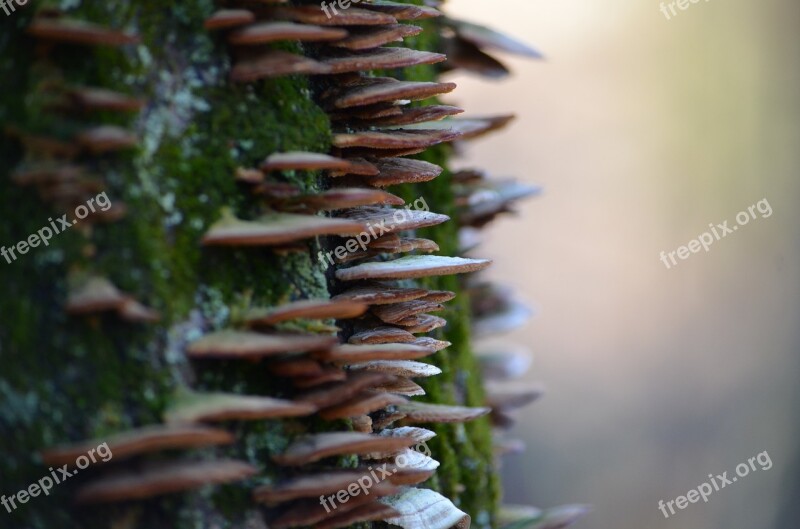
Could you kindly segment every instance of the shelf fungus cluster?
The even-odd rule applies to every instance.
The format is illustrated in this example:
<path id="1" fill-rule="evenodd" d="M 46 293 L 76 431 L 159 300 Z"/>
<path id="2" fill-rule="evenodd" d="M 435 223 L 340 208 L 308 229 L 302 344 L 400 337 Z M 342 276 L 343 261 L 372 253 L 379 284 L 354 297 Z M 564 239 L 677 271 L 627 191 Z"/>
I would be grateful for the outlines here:
<path id="1" fill-rule="evenodd" d="M 290 150 L 263 153 L 228 175 L 251 208 L 216 203 L 219 214 L 195 242 L 199 249 L 217 254 L 256 251 L 283 256 L 307 253 L 327 273 L 329 296 L 287 299 L 270 307 L 248 305 L 217 324 L 205 324 L 178 348 L 188 371 L 196 367 L 276 380 L 273 394 L 244 393 L 245 382 L 228 376 L 229 388 L 210 392 L 189 375 L 164 407 L 159 424 L 149 424 L 102 439 L 44 450 L 40 456 L 47 465 L 66 465 L 104 441 L 113 453 L 113 461 L 89 468 L 74 495 L 80 503 L 129 504 L 183 491 L 228 486 L 247 491 L 247 503 L 260 514 L 253 526 L 274 529 L 305 527 L 333 529 L 363 522 L 386 523 L 408 529 L 503 527 L 550 529 L 567 526 L 583 512 L 578 506 L 547 511 L 518 507 L 474 513 L 436 491 L 430 482 L 441 468 L 435 452 L 424 450 L 439 425 L 459 425 L 480 419 L 502 430 L 514 422 L 508 412 L 536 400 L 541 389 L 508 385 L 528 367 L 527 355 L 502 346 L 494 350 L 482 348 L 476 362 L 487 382 L 485 402 L 480 407 L 460 402 L 432 402 L 423 386 L 448 369 L 434 360 L 449 354 L 447 307 L 460 294 L 468 295 L 469 321 L 477 336 L 504 331 L 525 319 L 530 312 L 504 289 L 478 279 L 491 260 L 467 256 L 479 243 L 481 228 L 539 189 L 510 180 L 494 180 L 473 169 L 453 173 L 423 157 L 438 145 L 466 142 L 507 126 L 514 116 L 461 118 L 462 109 L 438 102 L 457 87 L 451 82 L 410 80 L 406 68 L 433 64 L 437 72 L 459 69 L 496 77 L 508 72 L 489 52 L 498 51 L 538 57 L 534 49 L 496 32 L 442 15 L 440 1 L 420 5 L 382 0 L 364 0 L 329 17 L 316 4 L 275 0 L 227 0 L 206 17 L 203 30 L 228 55 L 226 83 L 245 94 L 254 84 L 290 76 L 308 76 L 315 104 L 326 113 L 332 126 L 329 152 Z M 53 78 L 39 87 L 44 113 L 63 125 L 55 132 L 9 129 L 27 149 L 24 161 L 12 176 L 18 185 L 31 186 L 60 213 L 69 213 L 107 187 L 97 174 L 113 172 L 118 152 L 137 147 L 137 136 L 118 125 L 91 126 L 93 112 L 135 116 L 148 105 L 137 97 L 61 81 L 57 63 L 46 58 L 61 44 L 115 48 L 136 47 L 138 35 L 69 18 L 54 9 L 42 9 L 27 28 Z M 114 201 L 114 207 L 77 224 L 86 238 L 86 262 L 74 268 L 65 308 L 74 318 L 109 313 L 128 321 L 159 324 L 159 315 L 92 270 L 91 222 L 121 219 L 125 206 Z M 243 424 L 268 424 L 282 429 L 286 442 L 269 446 L 267 459 L 255 459 L 251 450 L 239 449 Z M 450 222 L 459 227 L 458 255 L 445 255 L 443 241 L 424 238 L 420 231 Z M 428 181 L 447 180 L 447 216 L 436 212 L 438 203 L 425 193 Z M 284 177 L 301 171 L 319 176 L 312 190 Z M 439 51 L 404 46 L 431 31 Z M 497 436 L 495 455 L 518 451 L 522 443 Z M 432 279 L 464 274 L 451 291 L 430 287 Z"/>
<path id="2" fill-rule="evenodd" d="M 109 194 L 109 184 L 103 174 L 112 173 L 120 163 L 117 157 L 138 145 L 137 136 L 126 127 L 99 123 L 98 115 L 112 114 L 122 121 L 128 121 L 146 106 L 146 101 L 129 94 L 116 92 L 103 87 L 78 85 L 68 82 L 65 73 L 53 56 L 56 49 L 65 44 L 86 48 L 119 48 L 138 44 L 139 38 L 135 35 L 64 17 L 59 10 L 44 8 L 27 28 L 27 34 L 35 41 L 38 65 L 42 71 L 30 99 L 35 103 L 40 123 L 37 128 L 29 130 L 10 124 L 6 125 L 4 132 L 7 137 L 18 142 L 24 150 L 22 161 L 9 175 L 16 185 L 35 189 L 40 199 L 51 208 L 53 215 L 37 233 L 23 242 L 28 248 L 17 248 L 20 254 L 49 245 L 50 240 L 69 229 L 80 234 L 85 262 L 73 264 L 66 310 L 71 315 L 90 315 L 111 312 L 124 321 L 153 323 L 159 320 L 158 313 L 144 306 L 131 295 L 122 293 L 106 278 L 95 275 L 91 262 L 94 255 L 93 228 L 95 224 L 117 222 L 127 214 L 125 205 Z"/>

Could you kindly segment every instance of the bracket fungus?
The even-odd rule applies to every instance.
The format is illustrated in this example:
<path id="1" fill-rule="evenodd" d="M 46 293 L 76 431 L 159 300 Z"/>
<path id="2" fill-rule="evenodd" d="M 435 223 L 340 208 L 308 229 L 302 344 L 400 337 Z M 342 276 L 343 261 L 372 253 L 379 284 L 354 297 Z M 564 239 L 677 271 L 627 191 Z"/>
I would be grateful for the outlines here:
<path id="1" fill-rule="evenodd" d="M 205 446 L 226 445 L 233 443 L 235 439 L 233 435 L 225 430 L 197 425 L 157 425 L 130 430 L 104 440 L 116 461 L 143 454 L 171 449 L 187 449 Z M 41 453 L 41 458 L 45 464 L 56 466 L 74 463 L 76 459 L 101 444 L 100 440 L 96 439 L 72 446 L 51 448 Z"/>
<path id="2" fill-rule="evenodd" d="M 68 347 L 55 369 L 67 373 L 41 387 L 70 387 L 67 394 L 81 397 L 39 406 L 64 419 L 44 433 L 42 461 L 55 465 L 69 463 L 96 445 L 99 431 L 114 452 L 114 463 L 69 492 L 82 503 L 127 503 L 100 521 L 112 526 L 179 527 L 179 520 L 225 526 L 235 517 L 254 527 L 334 529 L 361 522 L 384 522 L 408 529 L 467 529 L 473 516 L 479 529 L 531 519 L 537 529 L 562 527 L 584 512 L 578 508 L 510 514 L 496 508 L 495 456 L 515 447 L 499 437 L 493 449 L 489 428 L 511 424 L 507 411 L 535 400 L 535 389 L 480 389 L 481 377 L 502 380 L 518 376 L 529 364 L 513 352 L 473 357 L 470 336 L 507 329 L 529 315 L 506 291 L 472 278 L 492 261 L 463 255 L 478 244 L 477 230 L 539 191 L 533 186 L 488 178 L 476 170 L 449 171 L 453 145 L 509 126 L 513 115 L 461 118 L 462 108 L 440 101 L 457 88 L 438 74 L 458 67 L 496 77 L 509 71 L 489 50 L 540 58 L 535 49 L 490 29 L 441 15 L 442 1 L 404 2 L 364 0 L 331 16 L 313 3 L 272 0 L 185 1 L 176 12 L 155 4 L 97 7 L 78 2 L 32 7 L 7 39 L 21 50 L 33 39 L 33 53 L 14 53 L 11 62 L 29 82 L 18 99 L 26 119 L 3 127 L 22 155 L 8 160 L 15 194 L 46 202 L 63 215 L 100 190 L 126 197 L 75 229 L 76 250 L 66 236 L 37 267 L 48 275 L 63 268 L 72 271 L 65 289 L 55 279 L 35 295 L 67 291 L 66 313 L 78 316 L 117 315 L 124 323 L 97 317 L 60 324 L 48 314 L 23 311 L 55 326 L 51 343 L 38 336 L 22 343 Z M 329 511 L 316 498 L 347 490 L 380 462 L 393 475 Z M 314 260 L 341 242 L 364 246 L 334 260 Z M 209 487 L 215 488 L 163 504 L 153 497 Z M 424 455 L 412 448 L 428 442 L 448 449 Z M 56 508 L 44 523 L 56 527 L 66 517 Z M 478 479 L 469 480 L 456 468 L 465 461 Z M 421 483 L 453 494 L 452 501 L 436 491 L 409 487 Z M 424 211 L 405 203 L 421 193 Z M 105 370 L 115 376 L 97 383 L 92 377 Z M 430 422 L 437 432 L 409 425 Z M 137 300 L 155 303 L 164 317 Z M 469 427 L 440 425 L 473 421 Z"/>
<path id="3" fill-rule="evenodd" d="M 243 462 L 230 460 L 216 460 L 212 461 L 184 461 L 156 466 L 141 471 L 115 474 L 93 481 L 79 489 L 75 499 L 80 503 L 103 503 L 145 499 L 150 497 L 218 484 L 240 481 L 253 476 L 259 472 L 256 468 Z"/>
<path id="4" fill-rule="evenodd" d="M 197 393 L 182 395 L 165 412 L 164 419 L 167 424 L 178 424 L 198 422 L 215 422 L 233 420 L 249 420 L 305 416 L 316 412 L 316 407 L 307 403 L 295 402 L 268 397 L 249 396 L 215 393 L 211 394 Z"/>

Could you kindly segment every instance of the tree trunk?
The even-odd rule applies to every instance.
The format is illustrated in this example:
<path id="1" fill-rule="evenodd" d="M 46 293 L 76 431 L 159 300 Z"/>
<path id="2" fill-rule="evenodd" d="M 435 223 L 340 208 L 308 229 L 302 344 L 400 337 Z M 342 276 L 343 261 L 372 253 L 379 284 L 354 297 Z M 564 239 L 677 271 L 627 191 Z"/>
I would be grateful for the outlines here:
<path id="1" fill-rule="evenodd" d="M 296 393 L 291 384 L 250 361 L 188 360 L 185 345 L 210 332 L 234 326 L 249 307 L 274 307 L 297 299 L 326 298 L 342 289 L 317 253 L 331 244 L 326 238 L 308 239 L 301 248 L 207 247 L 200 241 L 228 207 L 238 218 L 253 219 L 263 210 L 262 201 L 234 179 L 237 169 L 255 167 L 271 153 L 294 151 L 329 153 L 332 146 L 331 121 L 316 101 L 330 80 L 294 75 L 244 84 L 230 82 L 231 61 L 224 33 L 206 31 L 202 24 L 217 8 L 212 1 L 75 1 L 31 3 L 0 19 L 0 120 L 6 127 L 0 150 L 0 244 L 18 251 L 0 261 L 3 289 L 0 298 L 0 428 L 2 493 L 9 497 L 52 473 L 38 454 L 52 446 L 103 439 L 134 428 L 162 423 L 165 411 L 188 391 L 217 391 L 291 399 Z M 314 417 L 224 423 L 237 441 L 227 446 L 162 452 L 109 464 L 130 467 L 189 459 L 206 460 L 236 459 L 256 466 L 258 473 L 244 481 L 137 501 L 87 506 L 73 503 L 75 492 L 107 471 L 99 463 L 6 513 L 0 508 L 0 526 L 31 529 L 263 527 L 273 511 L 252 502 L 252 489 L 292 474 L 271 461 L 302 433 L 350 429 L 350 421 L 326 422 Z M 493 467 L 489 421 L 485 417 L 464 425 L 437 425 L 429 448 L 442 466 L 425 486 L 439 491 L 472 517 L 473 527 L 491 528 L 500 490 Z M 433 335 L 454 345 L 426 359 L 444 371 L 424 384 L 429 402 L 482 406 L 485 398 L 470 341 L 470 303 L 461 280 L 450 276 L 421 281 L 426 288 L 455 291 L 458 295 L 443 314 L 450 324 Z M 52 16 L 57 7 L 68 17 L 140 35 L 138 45 L 88 46 L 38 38 L 26 31 L 35 16 Z M 161 316 L 152 323 L 147 312 L 126 320 L 119 309 L 68 315 L 68 301 L 89 285 L 102 279 Z M 81 111 L 72 99 L 61 99 L 68 87 L 99 87 L 147 100 L 140 112 Z M 408 200 L 424 196 L 434 211 L 456 217 L 451 174 L 446 170 L 435 181 L 392 189 Z M 104 151 L 75 150 L 80 133 L 100 125 L 114 125 L 135 133 L 136 148 Z M 73 199 L 76 187 L 45 185 L 29 176 L 43 167 L 82 167 L 80 202 Z M 279 180 L 314 194 L 329 185 L 321 171 L 282 171 Z M 124 218 L 111 218 L 106 211 L 75 219 L 75 207 L 102 190 Z M 458 225 L 450 222 L 425 231 L 440 244 L 442 255 L 458 255 Z M 406 40 L 405 47 L 431 51 L 439 48 L 435 21 L 424 21 L 425 33 Z M 438 72 L 433 65 L 391 71 L 399 79 L 434 80 Z M 59 227 L 65 231 L 22 253 L 17 243 Z M 446 167 L 450 147 L 428 149 L 420 158 Z M 314 53 L 315 48 L 288 41 L 273 47 L 297 53 Z M 344 455 L 336 465 L 354 467 L 356 458 Z M 72 225 L 68 230 L 57 219 L 64 214 Z"/>

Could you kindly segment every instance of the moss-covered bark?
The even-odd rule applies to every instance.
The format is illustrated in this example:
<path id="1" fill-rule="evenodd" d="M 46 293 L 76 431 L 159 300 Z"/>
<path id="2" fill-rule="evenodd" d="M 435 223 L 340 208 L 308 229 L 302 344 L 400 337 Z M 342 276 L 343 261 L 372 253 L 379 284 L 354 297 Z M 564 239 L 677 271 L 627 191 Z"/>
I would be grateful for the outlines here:
<path id="1" fill-rule="evenodd" d="M 71 229 L 9 264 L 0 259 L 0 451 L 0 493 L 11 495 L 48 473 L 36 451 L 54 444 L 104 436 L 133 427 L 158 422 L 167 404 L 188 386 L 281 397 L 287 390 L 284 383 L 240 362 L 187 365 L 182 346 L 205 331 L 227 326 L 238 311 L 247 306 L 269 306 L 295 298 L 328 296 L 326 272 L 314 258 L 319 240 L 309 243 L 309 253 L 278 254 L 268 250 L 205 250 L 197 242 L 226 206 L 245 219 L 255 215 L 258 207 L 231 178 L 236 167 L 251 167 L 272 152 L 291 150 L 328 152 L 332 130 L 325 114 L 313 101 L 313 87 L 306 77 L 295 76 L 238 87 L 227 82 L 228 58 L 224 44 L 202 29 L 202 21 L 215 9 L 212 0 L 65 1 L 34 4 L 0 21 L 0 122 L 33 133 L 66 138 L 89 123 L 133 126 L 141 141 L 135 152 L 86 160 L 106 183 L 111 201 L 127 204 L 128 216 L 120 222 Z M 276 477 L 268 456 L 282 450 L 292 436 L 310 430 L 343 426 L 298 420 L 229 425 L 241 441 L 231 449 L 199 451 L 191 455 L 203 458 L 230 455 L 256 464 L 263 473 L 245 484 L 122 506 L 84 509 L 72 506 L 70 498 L 82 475 L 54 488 L 50 496 L 35 498 L 10 514 L 0 508 L 0 527 L 50 528 L 139 527 L 242 527 L 259 519 L 248 493 L 254 485 Z M 497 495 L 497 481 L 492 471 L 488 422 L 484 420 L 465 426 L 442 426 L 430 448 L 443 466 L 431 483 L 473 516 L 474 527 L 489 527 Z M 430 400 L 481 405 L 483 397 L 469 343 L 468 300 L 462 295 L 448 307 L 449 326 L 441 335 L 454 345 L 432 359 L 445 373 L 427 384 Z M 64 8 L 70 16 L 141 33 L 143 44 L 126 49 L 61 46 L 45 54 L 24 31 L 35 9 L 49 4 Z M 45 226 L 54 213 L 31 189 L 13 185 L 9 174 L 25 160 L 20 143 L 4 136 L 0 144 L 0 244 L 9 247 Z M 109 316 L 86 318 L 64 314 L 69 278 L 78 274 L 101 275 L 163 315 L 159 325 L 133 325 Z M 93 85 L 147 97 L 149 104 L 142 115 L 129 118 L 107 113 L 69 118 L 47 110 L 46 89 L 54 84 Z M 409 198 L 424 196 L 436 211 L 454 215 L 448 173 L 432 183 L 402 191 Z M 430 230 L 446 255 L 457 255 L 455 223 Z M 323 185 L 319 173 L 283 173 L 285 179 L 311 191 Z M 422 49 L 435 48 L 435 36 L 429 32 L 407 44 Z M 430 287 L 462 291 L 456 278 L 431 280 Z M 415 79 L 432 79 L 436 72 L 427 66 L 406 73 Z M 425 157 L 445 166 L 448 150 L 440 147 Z"/>

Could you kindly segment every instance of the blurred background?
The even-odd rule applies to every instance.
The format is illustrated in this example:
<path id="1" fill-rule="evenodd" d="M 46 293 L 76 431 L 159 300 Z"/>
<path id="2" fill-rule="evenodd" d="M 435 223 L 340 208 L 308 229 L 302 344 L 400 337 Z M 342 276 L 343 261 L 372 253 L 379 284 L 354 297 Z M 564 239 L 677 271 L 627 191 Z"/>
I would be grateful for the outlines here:
<path id="1" fill-rule="evenodd" d="M 458 75 L 459 88 L 449 100 L 479 115 L 516 112 L 520 118 L 510 129 L 470 145 L 457 167 L 485 167 L 495 176 L 516 176 L 545 187 L 545 194 L 521 207 L 522 216 L 495 223 L 480 253 L 496 259 L 491 278 L 511 284 L 540 310 L 538 317 L 507 341 L 530 347 L 536 360 L 525 381 L 543 381 L 549 389 L 545 399 L 523 410 L 511 435 L 527 442 L 527 454 L 505 458 L 506 501 L 548 507 L 566 503 L 589 503 L 595 510 L 578 528 L 627 529 L 682 527 L 744 529 L 798 526 L 778 520 L 799 503 L 797 456 L 800 350 L 800 220 L 797 205 L 800 194 L 800 40 L 796 39 L 800 7 L 796 0 L 735 0 L 698 2 L 667 21 L 656 0 L 502 0 L 450 0 L 448 11 L 519 37 L 544 51 L 547 62 L 536 63 L 504 57 L 516 74 L 502 84 Z M 766 197 L 774 211 L 669 270 L 659 260 L 660 251 L 673 251 L 709 229 Z M 706 481 L 708 474 L 733 473 L 736 465 L 767 450 L 774 468 L 756 472 L 666 520 L 658 509 L 659 500 L 670 501 Z"/>

